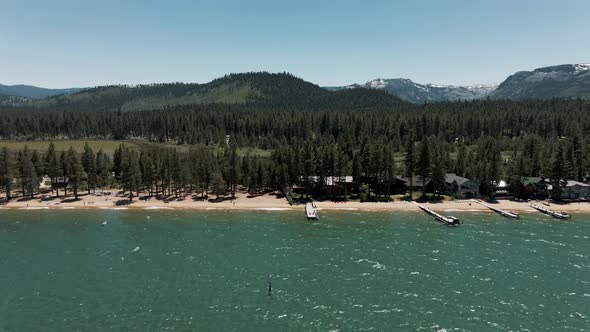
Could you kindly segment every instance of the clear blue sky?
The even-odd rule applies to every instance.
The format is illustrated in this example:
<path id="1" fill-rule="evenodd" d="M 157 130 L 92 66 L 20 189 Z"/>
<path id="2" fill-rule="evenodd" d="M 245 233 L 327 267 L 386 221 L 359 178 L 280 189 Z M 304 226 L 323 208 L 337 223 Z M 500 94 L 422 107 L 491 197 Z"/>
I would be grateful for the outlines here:
<path id="1" fill-rule="evenodd" d="M 554 64 L 590 62 L 590 0 L 436 0 L 390 1 L 352 0 L 328 1 L 315 0 L 155 1 L 146 0 L 52 1 L 0 0 L 0 84 L 24 83 L 47 87 L 91 86 L 118 83 L 128 84 L 178 81 L 203 83 L 227 73 L 264 70 L 274 72 L 287 71 L 319 85 L 340 85 L 380 78 L 406 77 L 422 83 L 458 84 L 499 83 L 511 73 Z"/>

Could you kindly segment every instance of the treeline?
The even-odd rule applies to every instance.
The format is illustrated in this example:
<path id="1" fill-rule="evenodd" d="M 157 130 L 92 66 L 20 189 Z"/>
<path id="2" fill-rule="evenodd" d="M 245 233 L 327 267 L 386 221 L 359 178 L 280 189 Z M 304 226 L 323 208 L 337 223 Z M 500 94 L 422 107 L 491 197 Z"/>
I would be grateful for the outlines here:
<path id="1" fill-rule="evenodd" d="M 428 104 L 420 106 L 405 104 L 398 107 L 377 105 L 373 109 L 353 108 L 332 108 L 327 105 L 318 109 L 307 109 L 286 105 L 280 108 L 251 105 L 239 105 L 219 104 L 171 107 L 159 110 L 127 112 L 115 111 L 55 111 L 7 109 L 0 112 L 0 139 L 50 139 L 61 138 L 82 139 L 93 138 L 116 139 L 138 138 L 156 142 L 214 145 L 224 143 L 227 134 L 240 146 L 274 149 L 286 144 L 293 145 L 300 141 L 312 140 L 320 145 L 336 143 L 358 147 L 366 140 L 392 145 L 395 151 L 401 151 L 411 130 L 418 138 L 435 136 L 438 140 L 451 143 L 459 141 L 470 146 L 483 136 L 498 139 L 502 150 L 513 150 L 522 138 L 535 135 L 546 141 L 590 132 L 590 102 L 581 100 L 559 100 L 515 102 L 507 101 L 484 101 Z"/>
<path id="2" fill-rule="evenodd" d="M 392 194 L 404 194 L 406 188 L 400 193 L 399 181 L 401 177 L 411 178 L 415 175 L 431 179 L 434 191 L 445 187 L 445 174 L 452 173 L 479 181 L 481 194 L 492 195 L 495 184 L 501 180 L 514 184 L 519 183 L 521 177 L 541 176 L 551 179 L 556 189 L 567 179 L 587 181 L 590 168 L 589 145 L 580 135 L 548 141 L 534 135 L 525 137 L 514 151 L 502 151 L 498 140 L 491 137 L 482 137 L 470 145 L 459 142 L 444 142 L 433 136 L 421 139 L 411 130 L 400 151 L 392 144 L 366 140 L 358 146 L 351 144 L 316 144 L 314 140 L 300 141 L 273 150 L 270 157 L 245 153 L 231 140 L 221 147 L 201 145 L 195 146 L 188 151 L 157 146 L 134 149 L 120 145 L 111 156 L 100 150 L 95 153 L 87 143 L 79 154 L 72 147 L 66 151 L 56 151 L 53 142 L 44 154 L 26 148 L 13 154 L 5 148 L 0 151 L 0 183 L 9 198 L 13 190 L 19 189 L 23 196 L 33 197 L 38 191 L 42 175 L 49 176 L 52 189 L 56 195 L 71 193 L 77 198 L 80 191 L 94 192 L 104 188 L 120 188 L 132 198 L 144 193 L 150 196 L 162 195 L 179 197 L 193 194 L 205 197 L 209 194 L 218 196 L 233 195 L 239 190 L 245 190 L 252 194 L 278 190 L 287 192 L 293 186 L 301 187 L 307 196 L 339 198 L 345 199 L 353 195 L 363 200 L 389 200 Z M 341 180 L 352 175 L 351 186 Z"/>

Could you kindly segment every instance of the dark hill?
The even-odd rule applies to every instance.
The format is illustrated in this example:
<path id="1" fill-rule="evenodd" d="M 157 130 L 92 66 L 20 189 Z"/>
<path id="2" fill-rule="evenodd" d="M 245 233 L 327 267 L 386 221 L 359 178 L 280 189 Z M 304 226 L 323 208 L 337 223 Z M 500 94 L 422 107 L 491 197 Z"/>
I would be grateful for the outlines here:
<path id="1" fill-rule="evenodd" d="M 279 107 L 289 109 L 317 109 L 382 108 L 405 104 L 399 99 L 381 91 L 366 89 L 360 89 L 337 91 L 328 91 L 316 85 L 286 73 L 277 73 L 257 72 L 253 73 L 230 74 L 205 84 L 175 83 L 131 86 L 105 86 L 88 89 L 71 95 L 63 95 L 51 97 L 20 106 L 26 109 L 96 111 L 125 111 L 162 109 L 177 106 L 212 104 L 245 104 L 264 107 Z"/>

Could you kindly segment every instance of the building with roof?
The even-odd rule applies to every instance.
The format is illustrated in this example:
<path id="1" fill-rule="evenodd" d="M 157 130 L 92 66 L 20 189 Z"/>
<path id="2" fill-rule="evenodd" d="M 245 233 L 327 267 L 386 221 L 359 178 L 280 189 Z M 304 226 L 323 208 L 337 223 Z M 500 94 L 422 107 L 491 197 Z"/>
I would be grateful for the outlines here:
<path id="1" fill-rule="evenodd" d="M 466 198 L 479 197 L 479 183 L 478 181 L 459 176 L 454 173 L 447 173 L 445 176 L 445 185 L 447 194 L 458 198 Z"/>
<path id="2" fill-rule="evenodd" d="M 420 191 L 424 187 L 429 188 L 430 186 L 429 185 L 431 181 L 430 178 L 425 178 L 419 175 L 415 175 L 411 177 L 399 177 L 397 178 L 405 183 L 406 190 L 407 189 L 411 189 L 415 191 Z"/>
<path id="3" fill-rule="evenodd" d="M 573 180 L 566 180 L 562 186 L 560 187 L 559 196 L 560 199 L 590 199 L 590 184 L 580 182 Z"/>
<path id="4" fill-rule="evenodd" d="M 526 197 L 547 197 L 548 185 L 544 178 L 540 177 L 521 177 L 519 183 L 512 184 L 513 190 L 515 196 Z"/>

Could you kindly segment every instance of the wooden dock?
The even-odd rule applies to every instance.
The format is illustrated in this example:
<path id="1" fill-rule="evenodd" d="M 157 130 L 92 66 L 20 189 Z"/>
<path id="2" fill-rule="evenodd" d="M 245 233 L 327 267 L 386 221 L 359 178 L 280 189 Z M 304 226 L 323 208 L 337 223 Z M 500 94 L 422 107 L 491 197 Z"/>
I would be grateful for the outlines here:
<path id="1" fill-rule="evenodd" d="M 537 204 L 531 204 L 530 206 L 535 209 L 545 214 L 547 214 L 557 219 L 571 219 L 571 215 L 566 212 L 552 211 L 554 210 L 549 209 Z"/>
<path id="2" fill-rule="evenodd" d="M 516 213 L 505 211 L 487 204 L 480 200 L 475 200 L 475 202 L 505 217 L 513 219 L 519 219 L 519 215 Z"/>
<path id="3" fill-rule="evenodd" d="M 459 226 L 461 223 L 459 219 L 453 216 L 444 216 L 420 204 L 416 202 L 412 202 L 416 205 L 422 210 L 433 217 L 436 221 L 443 223 L 448 226 Z"/>

